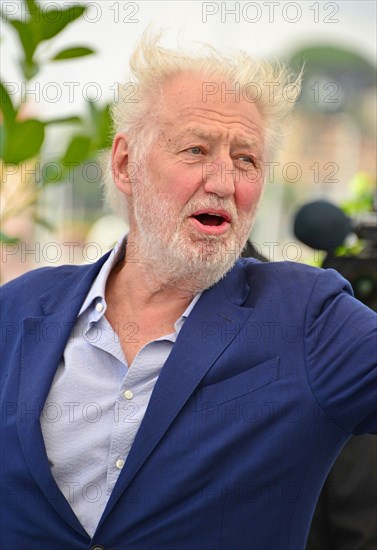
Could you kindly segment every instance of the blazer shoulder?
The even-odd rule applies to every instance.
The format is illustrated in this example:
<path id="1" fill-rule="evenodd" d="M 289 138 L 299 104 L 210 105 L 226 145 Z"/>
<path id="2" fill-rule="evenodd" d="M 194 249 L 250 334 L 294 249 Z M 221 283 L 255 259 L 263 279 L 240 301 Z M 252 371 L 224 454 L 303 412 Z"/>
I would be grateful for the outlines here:
<path id="1" fill-rule="evenodd" d="M 8 282 L 1 286 L 0 291 L 3 312 L 6 308 L 6 304 L 12 305 L 29 303 L 34 302 L 47 292 L 57 286 L 69 276 L 82 270 L 83 274 L 87 270 L 89 266 L 67 265 L 56 267 L 45 267 L 36 269 L 28 272 Z"/>
<path id="2" fill-rule="evenodd" d="M 324 297 L 333 295 L 343 292 L 353 295 L 352 287 L 348 281 L 339 273 L 333 269 L 325 269 L 291 261 L 275 262 L 261 262 L 254 259 L 247 258 L 240 260 L 242 266 L 246 273 L 247 280 L 250 287 L 254 290 L 254 294 L 268 294 L 272 298 L 280 299 L 284 295 L 308 300 L 316 288 Z"/>
<path id="3" fill-rule="evenodd" d="M 314 267 L 307 264 L 299 263 L 292 261 L 268 262 L 259 260 L 252 258 L 241 258 L 239 261 L 243 269 L 245 269 L 248 279 L 267 279 L 269 283 L 275 281 L 281 283 L 282 281 L 290 279 L 298 280 L 303 279 L 307 281 L 314 280 L 322 273 L 327 270 L 318 267 Z"/>

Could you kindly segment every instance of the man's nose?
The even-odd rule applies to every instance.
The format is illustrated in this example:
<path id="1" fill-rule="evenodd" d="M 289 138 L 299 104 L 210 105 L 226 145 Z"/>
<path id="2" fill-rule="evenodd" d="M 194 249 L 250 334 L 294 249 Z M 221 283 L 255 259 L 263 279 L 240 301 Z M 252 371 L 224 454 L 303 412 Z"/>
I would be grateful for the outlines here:
<path id="1" fill-rule="evenodd" d="M 224 156 L 214 162 L 210 162 L 203 165 L 203 180 L 204 190 L 209 193 L 217 194 L 220 197 L 227 197 L 233 195 L 235 192 L 235 185 L 237 176 L 235 168 L 233 164 L 233 160 L 228 156 L 227 160 Z"/>

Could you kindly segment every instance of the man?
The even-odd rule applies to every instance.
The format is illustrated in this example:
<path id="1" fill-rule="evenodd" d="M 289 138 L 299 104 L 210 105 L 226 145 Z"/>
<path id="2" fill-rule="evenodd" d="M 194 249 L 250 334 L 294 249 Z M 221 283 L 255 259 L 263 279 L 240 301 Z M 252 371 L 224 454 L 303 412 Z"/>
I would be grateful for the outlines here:
<path id="1" fill-rule="evenodd" d="M 284 100 L 283 89 L 289 81 L 289 74 L 241 54 L 230 60 L 211 50 L 205 57 L 167 51 L 145 35 L 131 60 L 139 103 L 127 103 L 126 93 L 114 110 L 115 130 L 111 167 L 114 183 L 107 193 L 120 212 L 128 212 L 130 233 L 118 250 L 91 266 L 37 270 L 5 286 L 2 319 L 5 348 L 2 387 L 5 447 L 3 455 L 4 482 L 2 548 L 97 549 L 303 549 L 320 487 L 334 459 L 351 434 L 375 431 L 375 379 L 374 314 L 351 296 L 349 284 L 336 273 L 288 263 L 272 264 L 238 259 L 249 234 L 263 187 L 263 173 L 291 105 Z M 258 90 L 264 82 L 279 82 L 273 98 L 251 96 L 252 85 Z"/>

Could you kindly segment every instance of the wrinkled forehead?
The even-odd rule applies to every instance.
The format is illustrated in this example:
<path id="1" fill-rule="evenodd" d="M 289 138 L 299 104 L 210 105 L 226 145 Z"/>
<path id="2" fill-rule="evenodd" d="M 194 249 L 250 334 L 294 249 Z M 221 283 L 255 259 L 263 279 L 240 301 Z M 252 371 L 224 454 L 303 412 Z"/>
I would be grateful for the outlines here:
<path id="1" fill-rule="evenodd" d="M 177 129 L 181 128 L 180 132 L 188 128 L 191 130 L 195 127 L 198 134 L 207 132 L 213 135 L 228 130 L 239 135 L 239 140 L 254 142 L 258 141 L 261 147 L 264 140 L 264 124 L 262 116 L 256 104 L 247 100 L 240 94 L 237 86 L 219 78 L 211 78 L 195 73 L 182 73 L 171 78 L 165 84 L 162 90 L 159 123 L 163 133 L 173 127 Z"/>

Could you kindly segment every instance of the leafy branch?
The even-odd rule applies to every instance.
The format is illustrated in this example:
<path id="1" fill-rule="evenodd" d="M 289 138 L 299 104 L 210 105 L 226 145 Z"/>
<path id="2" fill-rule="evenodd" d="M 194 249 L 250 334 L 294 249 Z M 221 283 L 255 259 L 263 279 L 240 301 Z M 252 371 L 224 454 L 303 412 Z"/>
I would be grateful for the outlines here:
<path id="1" fill-rule="evenodd" d="M 0 81 L 0 90 L 2 109 L 0 120 L 0 155 L 2 205 L 1 223 L 24 212 L 36 204 L 40 190 L 44 185 L 64 181 L 71 166 L 75 166 L 95 157 L 99 149 L 108 147 L 111 123 L 108 104 L 103 109 L 90 100 L 88 104 L 88 113 L 85 119 L 78 116 L 61 117 L 44 120 L 37 118 L 25 118 L 24 113 L 25 97 L 16 101 L 10 96 L 6 84 Z M 58 63 L 88 56 L 96 53 L 91 48 L 81 45 L 62 49 L 49 57 L 41 56 L 44 45 L 53 43 L 55 38 L 70 25 L 82 17 L 88 8 L 79 4 L 57 9 L 42 9 L 36 0 L 23 0 L 23 6 L 27 16 L 20 19 L 8 16 L 4 11 L 0 9 L 0 17 L 15 33 L 20 47 L 21 55 L 17 62 L 25 83 L 33 79 L 47 63 Z M 43 179 L 37 182 L 30 177 L 25 181 L 21 174 L 32 173 L 29 166 L 40 162 L 42 149 L 46 139 L 46 128 L 52 125 L 74 123 L 77 127 L 76 133 L 72 136 L 63 154 L 52 162 L 59 164 L 59 177 L 50 178 L 48 170 L 42 170 Z M 14 242 L 15 238 L 0 232 L 0 242 Z M 20 176 L 16 178 L 9 177 L 9 173 L 17 173 L 11 167 L 18 167 Z M 35 218 L 36 223 L 44 222 Z M 21 170 L 24 165 L 28 170 Z"/>

